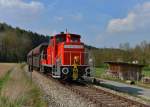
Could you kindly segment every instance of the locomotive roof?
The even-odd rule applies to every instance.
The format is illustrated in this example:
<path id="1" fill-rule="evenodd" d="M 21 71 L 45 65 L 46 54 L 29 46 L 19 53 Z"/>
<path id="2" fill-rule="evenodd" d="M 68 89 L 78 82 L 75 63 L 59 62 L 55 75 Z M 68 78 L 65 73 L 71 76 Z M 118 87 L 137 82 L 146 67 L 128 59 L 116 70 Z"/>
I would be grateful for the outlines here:
<path id="1" fill-rule="evenodd" d="M 43 50 L 43 48 L 48 46 L 48 43 L 42 43 L 36 47 L 29 52 L 27 56 L 32 56 L 32 52 L 33 54 L 33 55 L 41 53 L 40 52 L 42 48 Z"/>
<path id="2" fill-rule="evenodd" d="M 51 38 L 56 37 L 66 36 L 68 34 L 71 36 L 74 36 L 80 38 L 81 36 L 77 34 L 66 33 L 62 33 L 58 34 L 54 35 L 56 36 L 51 36 Z"/>

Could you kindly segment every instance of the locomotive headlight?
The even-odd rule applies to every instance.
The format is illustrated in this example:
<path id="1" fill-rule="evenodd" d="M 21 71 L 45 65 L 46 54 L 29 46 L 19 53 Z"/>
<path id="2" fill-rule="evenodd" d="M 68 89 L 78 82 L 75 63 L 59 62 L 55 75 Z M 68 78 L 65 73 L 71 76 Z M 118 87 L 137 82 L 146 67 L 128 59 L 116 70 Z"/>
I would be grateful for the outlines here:
<path id="1" fill-rule="evenodd" d="M 62 73 L 66 75 L 67 74 L 69 73 L 69 69 L 67 67 L 63 67 L 65 68 L 62 68 Z"/>
<path id="2" fill-rule="evenodd" d="M 86 68 L 85 69 L 86 76 L 90 76 L 90 70 L 91 72 L 90 67 L 88 67 Z"/>
<path id="3" fill-rule="evenodd" d="M 84 48 L 83 45 L 64 45 L 64 48 L 70 48 L 79 49 Z"/>

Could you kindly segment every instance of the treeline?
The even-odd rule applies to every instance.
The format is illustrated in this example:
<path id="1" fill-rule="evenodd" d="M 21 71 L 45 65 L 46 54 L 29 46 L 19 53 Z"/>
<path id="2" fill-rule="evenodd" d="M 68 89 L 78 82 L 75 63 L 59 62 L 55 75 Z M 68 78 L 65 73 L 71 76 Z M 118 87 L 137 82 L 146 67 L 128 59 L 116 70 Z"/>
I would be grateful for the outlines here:
<path id="1" fill-rule="evenodd" d="M 18 28 L 14 28 L 4 23 L 0 24 L 0 62 L 17 62 L 26 61 L 26 56 L 27 54 L 30 50 L 38 45 L 43 42 L 48 42 L 49 38 L 48 36 L 40 35 L 36 33 L 34 33 L 30 31 L 26 31 L 21 29 L 17 27 Z"/>
<path id="2" fill-rule="evenodd" d="M 92 56 L 94 61 L 94 65 L 97 66 L 103 66 L 104 64 L 104 62 L 109 61 L 128 61 L 128 56 L 130 56 L 128 51 L 123 50 L 119 49 L 107 48 L 103 48 L 99 49 L 92 49 L 89 51 Z"/>
<path id="3" fill-rule="evenodd" d="M 110 48 L 104 48 L 100 49 L 88 47 L 86 48 L 89 48 L 90 52 L 92 55 L 94 59 L 94 62 L 95 66 L 100 66 L 104 65 L 104 62 L 107 61 L 118 61 L 132 63 L 134 61 L 135 63 L 135 61 L 139 63 L 140 64 L 149 65 L 150 63 L 150 43 L 149 43 L 145 41 L 142 42 L 134 47 L 130 47 L 130 44 L 128 43 L 120 44 L 119 48 L 118 49 Z"/>
<path id="4" fill-rule="evenodd" d="M 26 56 L 29 51 L 38 45 L 44 42 L 48 42 L 49 38 L 50 37 L 46 36 L 31 32 L 32 31 L 26 31 L 19 28 L 14 28 L 4 23 L 2 24 L 0 24 L 0 62 L 17 62 L 26 61 Z M 130 62 L 137 61 L 141 64 L 149 64 L 150 62 L 150 43 L 144 41 L 134 47 L 130 47 L 130 45 L 129 43 L 121 44 L 120 45 L 118 49 L 114 48 L 100 48 L 100 49 L 93 46 L 90 46 L 86 45 L 86 48 L 94 59 L 95 64 L 96 66 L 100 66 L 104 64 L 105 61 L 121 61 Z"/>

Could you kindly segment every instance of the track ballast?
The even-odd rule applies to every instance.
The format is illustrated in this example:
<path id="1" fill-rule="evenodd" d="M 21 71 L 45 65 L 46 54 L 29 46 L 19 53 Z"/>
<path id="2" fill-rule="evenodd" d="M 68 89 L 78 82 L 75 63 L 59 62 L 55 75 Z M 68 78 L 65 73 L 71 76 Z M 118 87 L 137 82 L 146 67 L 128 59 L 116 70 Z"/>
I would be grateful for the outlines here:
<path id="1" fill-rule="evenodd" d="M 150 107 L 149 105 L 146 105 L 142 103 L 126 98 L 115 94 L 113 94 L 107 91 L 93 87 L 92 85 L 82 83 L 76 84 L 78 83 L 72 84 L 70 83 L 57 81 L 56 79 L 51 78 L 51 76 L 50 75 L 46 75 L 42 74 L 43 75 L 47 78 L 51 79 L 52 80 L 58 84 L 58 85 L 62 85 L 70 90 L 75 93 L 84 98 L 90 102 L 94 103 L 91 105 L 95 105 L 95 107 Z"/>

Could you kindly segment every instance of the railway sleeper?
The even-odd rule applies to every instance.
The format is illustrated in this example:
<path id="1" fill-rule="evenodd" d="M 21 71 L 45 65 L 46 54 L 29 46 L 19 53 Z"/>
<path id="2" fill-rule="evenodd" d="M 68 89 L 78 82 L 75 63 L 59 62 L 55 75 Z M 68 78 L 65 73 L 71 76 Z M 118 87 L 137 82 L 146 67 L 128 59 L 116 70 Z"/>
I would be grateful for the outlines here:
<path id="1" fill-rule="evenodd" d="M 113 102 L 110 102 L 104 101 L 105 104 L 106 102 L 109 107 L 128 107 L 130 106 L 126 103 Z"/>
<path id="2" fill-rule="evenodd" d="M 127 107 L 130 106 L 126 103 L 122 103 L 114 101 L 110 102 L 106 101 L 103 102 L 106 103 L 110 106 L 117 107 Z"/>
<path id="3" fill-rule="evenodd" d="M 79 90 L 83 92 L 92 92 L 93 93 L 95 91 L 87 89 L 74 88 L 74 89 Z"/>
<path id="4" fill-rule="evenodd" d="M 109 100 L 113 100 L 111 99 L 110 99 L 100 96 L 101 97 L 97 96 L 89 96 L 98 100 L 104 100 L 102 99 Z"/>
<path id="5" fill-rule="evenodd" d="M 119 104 L 123 104 L 119 101 L 117 101 L 111 100 L 104 99 L 100 100 L 100 102 L 104 102 L 108 104 L 114 104 L 118 103 Z M 127 104 L 127 103 L 126 102 L 126 104 Z"/>
<path id="6" fill-rule="evenodd" d="M 128 107 L 150 107 L 150 106 L 140 105 L 142 104 L 138 105 L 140 104 L 132 104 Z"/>
<path id="7" fill-rule="evenodd" d="M 109 99 L 118 100 L 110 96 L 97 95 L 88 95 L 89 97 L 93 97 L 105 99 Z"/>
<path id="8" fill-rule="evenodd" d="M 102 95 L 98 95 L 88 94 L 82 94 L 84 93 L 80 94 L 84 97 L 90 97 L 95 98 L 102 99 L 106 98 L 104 99 L 114 99 L 111 97 L 107 97 Z"/>
<path id="9" fill-rule="evenodd" d="M 93 101 L 98 102 L 105 103 L 105 104 L 110 106 L 111 104 L 111 106 L 114 105 L 114 107 L 116 107 L 116 105 L 118 105 L 118 107 L 120 106 L 121 107 L 125 107 L 129 104 L 125 102 L 120 101 L 122 100 L 116 101 L 115 101 L 112 99 L 105 99 L 101 97 L 99 100 L 99 97 L 95 97 L 97 98 L 94 97 L 94 98 L 95 100 Z M 93 99 L 92 98 L 92 100 L 93 100 Z M 117 103 L 117 104 L 116 104 L 116 103 Z"/>
<path id="10" fill-rule="evenodd" d="M 148 107 L 146 105 L 140 104 L 138 102 L 137 103 L 136 102 L 132 102 L 132 101 L 129 102 L 129 101 L 128 102 L 130 106 L 129 107 Z M 148 106 L 149 107 L 149 106 Z"/>
<path id="11" fill-rule="evenodd" d="M 97 106 L 95 107 L 113 107 L 111 106 L 110 106 L 102 102 L 97 103 Z"/>
<path id="12" fill-rule="evenodd" d="M 102 96 L 110 97 L 112 96 L 108 96 L 107 94 L 98 93 L 95 93 L 91 92 L 93 93 L 87 92 L 83 92 L 84 94 L 91 95 Z"/>
<path id="13" fill-rule="evenodd" d="M 102 102 L 94 102 L 90 104 L 95 105 L 94 107 L 110 107 L 108 105 Z M 90 107 L 92 107 L 91 105 Z"/>
<path id="14" fill-rule="evenodd" d="M 93 102 L 96 103 L 103 103 L 107 105 L 115 105 L 115 103 L 116 105 L 116 101 L 104 99 L 101 98 L 99 101 L 99 97 L 97 98 L 89 97 L 88 100 Z M 117 103 L 121 103 L 119 102 L 117 102 Z"/>

